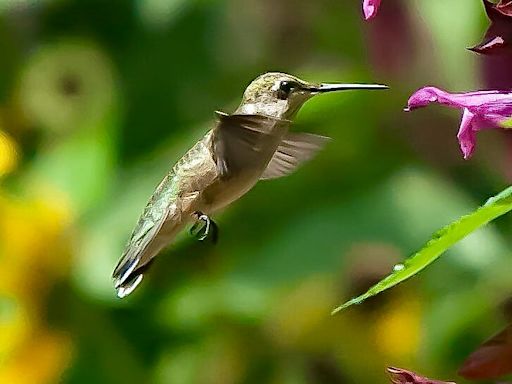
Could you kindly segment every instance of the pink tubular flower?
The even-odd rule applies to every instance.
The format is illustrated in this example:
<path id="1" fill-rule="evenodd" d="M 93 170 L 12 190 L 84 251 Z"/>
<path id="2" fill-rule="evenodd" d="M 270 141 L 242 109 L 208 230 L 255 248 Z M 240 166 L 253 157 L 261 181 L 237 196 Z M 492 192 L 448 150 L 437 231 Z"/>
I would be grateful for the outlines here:
<path id="1" fill-rule="evenodd" d="M 472 155 L 476 142 L 476 132 L 480 130 L 492 128 L 504 128 L 509 127 L 512 114 L 512 91 L 500 91 L 494 90 L 465 93 L 454 93 L 452 94 L 435 87 L 424 87 L 415 92 L 409 99 L 408 104 L 407 111 L 426 106 L 431 103 L 437 103 L 448 106 L 462 109 L 463 113 L 460 128 L 457 136 L 464 158 L 467 159 Z"/>
<path id="2" fill-rule="evenodd" d="M 379 7 L 381 2 L 381 0 L 363 0 L 363 11 L 365 19 L 366 20 L 368 20 L 376 16 Z"/>

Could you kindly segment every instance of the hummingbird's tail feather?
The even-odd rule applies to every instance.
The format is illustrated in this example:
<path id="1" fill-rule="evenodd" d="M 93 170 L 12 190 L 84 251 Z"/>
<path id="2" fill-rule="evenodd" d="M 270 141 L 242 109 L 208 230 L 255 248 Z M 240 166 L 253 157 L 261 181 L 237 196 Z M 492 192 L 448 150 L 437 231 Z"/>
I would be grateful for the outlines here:
<path id="1" fill-rule="evenodd" d="M 116 286 L 117 294 L 118 298 L 123 298 L 129 295 L 139 284 L 142 280 L 143 278 L 143 274 L 136 274 L 131 278 Z"/>
<path id="2" fill-rule="evenodd" d="M 147 269 L 148 265 L 154 256 L 165 246 L 169 236 L 164 227 L 169 227 L 174 228 L 176 220 L 171 213 L 176 211 L 176 197 L 172 192 L 177 188 L 173 185 L 175 177 L 172 171 L 161 182 L 154 193 L 151 197 L 129 239 L 122 256 L 115 268 L 112 274 L 115 289 L 118 291 L 118 296 L 123 297 L 131 293 L 142 280 L 142 271 Z"/>
<path id="3" fill-rule="evenodd" d="M 122 256 L 114 270 L 112 275 L 114 286 L 117 291 L 118 297 L 122 298 L 128 295 L 140 284 L 142 277 L 146 272 L 153 262 L 155 256 L 174 239 L 177 234 L 185 227 L 187 221 L 182 221 L 181 217 L 181 213 L 170 215 L 168 214 L 169 210 L 167 209 L 163 212 L 157 212 L 151 217 L 147 214 L 142 216 L 128 243 Z M 158 220 L 154 220 L 154 215 L 158 215 Z"/>
<path id="4" fill-rule="evenodd" d="M 130 264 L 128 264 L 121 269 L 125 271 L 122 275 L 114 276 L 114 285 L 117 292 L 117 296 L 120 298 L 124 298 L 134 291 L 137 286 L 139 285 L 143 278 L 143 274 L 147 271 L 154 261 L 154 259 L 152 259 L 141 267 L 136 269 Z M 135 259 L 132 264 L 136 266 Z"/>
<path id="5" fill-rule="evenodd" d="M 118 289 L 132 273 L 138 265 L 139 259 L 137 258 L 128 259 L 122 258 L 117 265 L 111 277 L 114 279 L 114 285 L 115 289 Z"/>

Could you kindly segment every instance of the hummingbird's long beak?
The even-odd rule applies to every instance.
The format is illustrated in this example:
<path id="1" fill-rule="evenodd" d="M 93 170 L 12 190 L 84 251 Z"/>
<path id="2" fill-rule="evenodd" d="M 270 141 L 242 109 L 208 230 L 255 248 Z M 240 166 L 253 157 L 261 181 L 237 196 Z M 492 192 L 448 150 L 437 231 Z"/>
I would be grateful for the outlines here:
<path id="1" fill-rule="evenodd" d="M 375 84 L 347 84 L 325 83 L 321 83 L 323 84 L 306 87 L 308 91 L 315 93 L 323 93 L 337 91 L 366 89 L 367 90 L 379 90 L 388 89 L 389 87 L 385 85 Z"/>

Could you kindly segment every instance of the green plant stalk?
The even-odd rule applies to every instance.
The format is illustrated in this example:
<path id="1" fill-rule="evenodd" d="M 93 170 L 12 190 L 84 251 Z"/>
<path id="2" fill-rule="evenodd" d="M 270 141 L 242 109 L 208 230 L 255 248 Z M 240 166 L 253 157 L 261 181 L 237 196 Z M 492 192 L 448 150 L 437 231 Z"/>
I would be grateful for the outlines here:
<path id="1" fill-rule="evenodd" d="M 372 287 L 365 293 L 346 302 L 332 311 L 333 315 L 352 305 L 361 303 L 365 300 L 382 292 L 410 278 L 425 268 L 440 257 L 446 250 L 476 230 L 484 226 L 493 220 L 503 215 L 512 210 L 512 186 L 511 186 L 490 199 L 482 206 L 473 212 L 450 224 L 434 234 L 425 246 L 419 251 L 394 268 L 394 272 L 383 279 Z"/>

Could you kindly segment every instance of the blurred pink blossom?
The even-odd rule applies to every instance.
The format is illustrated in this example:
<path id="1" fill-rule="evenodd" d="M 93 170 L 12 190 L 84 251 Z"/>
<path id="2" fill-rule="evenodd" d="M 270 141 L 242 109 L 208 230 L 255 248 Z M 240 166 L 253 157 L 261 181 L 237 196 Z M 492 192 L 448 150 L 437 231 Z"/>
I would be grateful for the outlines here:
<path id="1" fill-rule="evenodd" d="M 404 0 L 396 0 L 388 3 L 379 12 L 379 17 L 374 20 L 365 30 L 368 38 L 368 53 L 372 67 L 379 75 L 388 77 L 393 76 L 403 80 L 408 74 L 404 73 L 404 67 L 413 66 L 416 59 L 417 48 L 421 43 L 421 35 L 422 31 L 416 28 L 416 22 L 408 11 Z"/>
<path id="2" fill-rule="evenodd" d="M 494 379 L 512 373 L 512 323 L 502 331 L 484 343 L 474 352 L 467 359 L 459 371 L 460 375 L 469 380 L 477 380 Z"/>
<path id="3" fill-rule="evenodd" d="M 485 54 L 494 54 L 508 50 L 512 50 L 512 1 L 501 0 L 499 3 L 495 4 L 487 0 L 483 0 L 486 13 L 491 22 L 482 42 L 470 49 L 478 53 Z"/>

